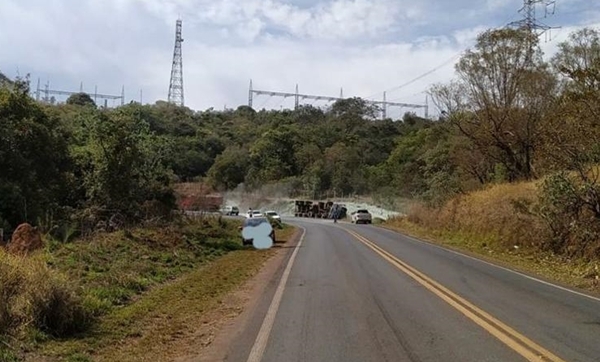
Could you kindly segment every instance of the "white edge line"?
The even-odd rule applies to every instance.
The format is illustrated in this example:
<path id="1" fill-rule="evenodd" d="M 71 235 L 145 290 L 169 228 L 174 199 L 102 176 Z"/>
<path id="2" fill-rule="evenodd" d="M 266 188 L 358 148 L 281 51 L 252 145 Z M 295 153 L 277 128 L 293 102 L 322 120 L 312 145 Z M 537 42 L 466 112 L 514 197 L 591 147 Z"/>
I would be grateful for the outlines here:
<path id="1" fill-rule="evenodd" d="M 492 263 L 475 257 L 467 255 L 457 251 L 451 249 L 418 239 L 400 232 L 379 227 L 376 228 L 383 230 L 406 237 L 414 242 L 424 244 L 473 260 L 486 264 L 493 267 L 519 275 L 526 278 L 540 283 L 549 286 L 580 296 L 588 298 L 592 300 L 600 302 L 600 298 L 599 298 L 564 287 L 539 279 L 528 275 L 521 272 Z"/>
<path id="2" fill-rule="evenodd" d="M 303 233 L 291 256 L 283 273 L 270 305 L 253 346 L 248 357 L 247 362 L 260 362 L 264 354 L 267 344 L 275 319 L 279 306 L 281 302 L 286 283 L 298 251 L 304 240 L 306 229 L 302 227 Z"/>

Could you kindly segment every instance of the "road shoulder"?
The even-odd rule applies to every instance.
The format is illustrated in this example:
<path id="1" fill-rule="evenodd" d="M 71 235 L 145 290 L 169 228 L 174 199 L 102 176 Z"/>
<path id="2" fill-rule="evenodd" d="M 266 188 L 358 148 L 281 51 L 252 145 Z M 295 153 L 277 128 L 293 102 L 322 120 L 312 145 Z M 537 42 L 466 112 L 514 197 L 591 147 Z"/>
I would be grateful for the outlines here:
<path id="1" fill-rule="evenodd" d="M 282 274 L 285 264 L 301 237 L 301 231 L 298 227 L 285 244 L 276 245 L 273 249 L 273 256 L 266 260 L 259 272 L 245 283 L 239 289 L 222 298 L 224 303 L 205 317 L 209 320 L 213 320 L 212 324 L 204 325 L 197 330 L 194 338 L 188 342 L 190 346 L 187 352 L 173 361 L 179 362 L 214 362 L 228 360 L 233 350 L 240 351 L 250 350 L 255 333 L 246 333 L 250 331 L 258 330 L 259 324 L 266 311 L 266 307 L 274 293 L 275 287 Z"/>
<path id="2" fill-rule="evenodd" d="M 401 235 L 417 241 L 433 245 L 508 270 L 542 282 L 594 297 L 600 297 L 600 280 L 595 276 L 585 271 L 590 267 L 582 262 L 573 260 L 567 261 L 562 258 L 545 253 L 534 253 L 519 249 L 504 251 L 492 250 L 473 240 L 464 240 L 470 238 L 462 236 L 453 237 L 420 228 L 404 228 L 383 224 L 374 227 Z"/>

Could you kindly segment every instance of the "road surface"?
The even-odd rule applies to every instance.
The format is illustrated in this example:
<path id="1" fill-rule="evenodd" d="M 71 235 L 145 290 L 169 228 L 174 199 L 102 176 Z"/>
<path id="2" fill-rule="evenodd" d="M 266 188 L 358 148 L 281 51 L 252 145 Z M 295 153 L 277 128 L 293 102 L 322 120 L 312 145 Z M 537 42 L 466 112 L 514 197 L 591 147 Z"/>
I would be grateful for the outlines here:
<path id="1" fill-rule="evenodd" d="M 289 248 L 289 255 L 263 295 L 246 328 L 240 331 L 228 353 L 227 361 L 243 362 L 308 361 L 460 361 L 600 361 L 600 300 L 545 283 L 511 271 L 386 230 L 368 225 L 334 224 L 330 221 L 305 221 L 297 219 L 293 221 L 306 230 L 299 248 Z"/>

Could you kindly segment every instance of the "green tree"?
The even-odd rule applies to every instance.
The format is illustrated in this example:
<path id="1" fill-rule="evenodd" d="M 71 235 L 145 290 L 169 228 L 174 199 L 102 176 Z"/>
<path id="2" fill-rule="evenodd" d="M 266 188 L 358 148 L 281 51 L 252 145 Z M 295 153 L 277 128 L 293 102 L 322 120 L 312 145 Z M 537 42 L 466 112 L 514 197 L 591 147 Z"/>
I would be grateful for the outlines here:
<path id="1" fill-rule="evenodd" d="M 68 156 L 66 136 L 62 127 L 55 118 L 50 118 L 29 96 L 29 86 L 27 81 L 17 80 L 12 88 L 0 88 L 0 159 L 0 218 L 13 227 L 22 222 L 35 223 L 49 212 L 60 214 L 62 206 L 67 206 L 71 184 L 69 175 L 72 165 Z"/>
<path id="2" fill-rule="evenodd" d="M 81 93 L 77 93 L 70 95 L 66 102 L 66 103 L 70 105 L 85 106 L 89 106 L 96 107 L 96 105 L 93 99 L 87 93 L 79 92 Z"/>
<path id="3" fill-rule="evenodd" d="M 0 87 L 11 86 L 13 85 L 13 82 L 1 72 L 0 73 Z"/>
<path id="4" fill-rule="evenodd" d="M 248 177 L 249 184 L 257 184 L 267 182 L 280 180 L 297 174 L 297 167 L 295 153 L 296 147 L 298 140 L 298 134 L 295 129 L 288 127 L 282 127 L 265 132 L 253 145 L 250 150 L 250 160 L 251 164 Z"/>
<path id="5" fill-rule="evenodd" d="M 208 172 L 208 177 L 212 186 L 218 189 L 232 189 L 243 183 L 246 177 L 249 166 L 249 154 L 248 150 L 238 147 L 229 147 L 221 154 L 217 156 L 214 163 Z"/>
<path id="6" fill-rule="evenodd" d="M 97 208 L 101 213 L 100 217 L 109 217 L 118 213 L 131 222 L 144 218 L 142 208 L 149 202 L 160 202 L 169 210 L 173 207 L 174 199 L 170 186 L 171 176 L 165 161 L 169 159 L 171 146 L 164 137 L 157 136 L 152 133 L 148 124 L 136 117 L 127 109 L 106 113 L 93 110 L 82 114 L 79 118 L 81 128 L 76 136 L 77 140 L 73 153 L 82 176 L 87 199 L 86 206 Z"/>

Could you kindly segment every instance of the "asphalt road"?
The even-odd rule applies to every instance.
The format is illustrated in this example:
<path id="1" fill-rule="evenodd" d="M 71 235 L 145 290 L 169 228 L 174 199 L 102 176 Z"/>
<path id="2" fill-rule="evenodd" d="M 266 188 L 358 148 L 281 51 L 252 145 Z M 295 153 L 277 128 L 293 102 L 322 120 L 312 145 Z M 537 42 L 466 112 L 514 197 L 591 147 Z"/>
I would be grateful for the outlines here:
<path id="1" fill-rule="evenodd" d="M 299 248 L 289 249 L 288 257 L 270 283 L 246 328 L 240 331 L 228 353 L 227 361 L 345 361 L 535 361 L 600 361 L 600 300 L 563 289 L 378 227 L 296 219 L 296 223 L 307 231 Z"/>

